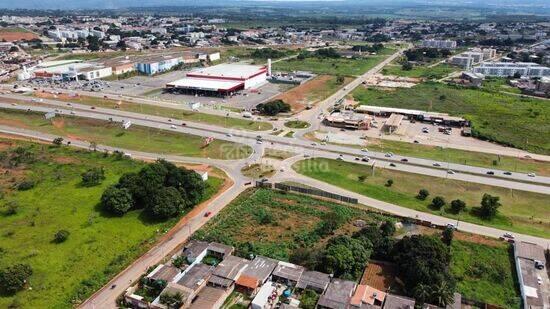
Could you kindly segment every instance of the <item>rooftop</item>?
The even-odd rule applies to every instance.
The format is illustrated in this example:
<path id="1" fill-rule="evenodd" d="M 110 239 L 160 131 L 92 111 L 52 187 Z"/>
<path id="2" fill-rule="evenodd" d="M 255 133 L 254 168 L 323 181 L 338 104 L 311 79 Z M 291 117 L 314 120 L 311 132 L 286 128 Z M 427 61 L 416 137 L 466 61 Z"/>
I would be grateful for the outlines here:
<path id="1" fill-rule="evenodd" d="M 242 64 L 220 64 L 214 66 L 203 68 L 199 68 L 188 73 L 187 76 L 200 77 L 218 77 L 222 78 L 243 79 L 247 79 L 266 72 L 267 70 L 265 66 L 252 65 Z"/>
<path id="2" fill-rule="evenodd" d="M 220 262 L 215 269 L 213 274 L 220 277 L 232 280 L 236 280 L 243 270 L 248 267 L 249 261 L 245 259 L 235 256 L 229 255 Z"/>
<path id="3" fill-rule="evenodd" d="M 386 293 L 367 285 L 362 285 L 358 285 L 354 294 L 350 302 L 352 305 L 359 306 L 363 303 L 371 305 L 374 305 L 376 300 L 380 304 L 384 302 L 386 295 Z"/>
<path id="4" fill-rule="evenodd" d="M 209 79 L 205 78 L 200 78 L 186 77 L 166 84 L 166 87 L 195 89 L 207 91 L 231 90 L 238 87 L 244 83 L 242 81 L 224 80 Z"/>
<path id="5" fill-rule="evenodd" d="M 387 294 L 383 308 L 386 309 L 413 309 L 415 304 L 415 300 L 404 296 L 400 296 L 391 294 Z"/>
<path id="6" fill-rule="evenodd" d="M 278 277 L 297 282 L 300 278 L 302 274 L 305 270 L 305 268 L 301 266 L 285 262 L 279 261 L 277 266 L 273 272 L 273 275 Z"/>
<path id="7" fill-rule="evenodd" d="M 163 280 L 168 282 L 173 280 L 181 271 L 180 269 L 175 267 L 166 265 L 160 264 L 150 273 L 146 276 L 151 280 Z"/>
<path id="8" fill-rule="evenodd" d="M 213 271 L 213 267 L 203 264 L 196 264 L 187 271 L 176 283 L 192 290 L 195 290 L 208 280 L 211 275 Z"/>
<path id="9" fill-rule="evenodd" d="M 324 294 L 320 296 L 319 300 L 318 305 L 329 308 L 345 308 L 350 301 L 352 295 L 354 291 L 356 286 L 355 282 L 350 281 L 341 279 L 334 279 L 328 286 Z"/>
<path id="10" fill-rule="evenodd" d="M 539 246 L 538 245 L 526 242 L 523 242 L 519 241 L 521 242 L 516 242 L 514 246 L 515 246 L 516 256 L 532 260 L 546 261 L 545 260 L 544 248 Z"/>
<path id="11" fill-rule="evenodd" d="M 199 255 L 207 249 L 209 245 L 208 243 L 203 241 L 192 240 L 184 247 L 183 254 L 188 260 L 192 260 L 196 259 Z"/>
<path id="12" fill-rule="evenodd" d="M 296 286 L 298 288 L 305 289 L 309 287 L 313 287 L 313 288 L 321 290 L 325 290 L 330 282 L 330 276 L 327 274 L 315 271 L 305 271 L 301 276 Z"/>
<path id="13" fill-rule="evenodd" d="M 224 290 L 208 286 L 199 292 L 197 296 L 189 308 L 192 309 L 215 308 L 218 303 L 220 299 L 226 296 L 226 294 Z"/>

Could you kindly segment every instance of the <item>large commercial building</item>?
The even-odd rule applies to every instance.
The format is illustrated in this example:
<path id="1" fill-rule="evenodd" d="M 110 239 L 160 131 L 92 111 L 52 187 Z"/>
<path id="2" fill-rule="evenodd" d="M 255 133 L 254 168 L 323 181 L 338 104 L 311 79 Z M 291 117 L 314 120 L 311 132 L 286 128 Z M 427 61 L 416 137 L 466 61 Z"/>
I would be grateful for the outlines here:
<path id="1" fill-rule="evenodd" d="M 168 83 L 165 87 L 174 92 L 211 95 L 219 95 L 223 96 L 228 95 L 240 90 L 259 87 L 267 82 L 267 76 L 268 68 L 264 66 L 237 64 L 221 64 L 215 66 L 197 69 L 186 74 L 185 78 Z"/>
<path id="2" fill-rule="evenodd" d="M 496 50 L 491 48 L 483 49 L 475 48 L 452 57 L 448 61 L 448 63 L 461 67 L 468 70 L 474 65 L 476 65 L 484 61 L 490 60 L 496 56 Z"/>
<path id="3" fill-rule="evenodd" d="M 456 41 L 450 40 L 438 40 L 433 39 L 429 40 L 423 40 L 421 43 L 421 47 L 427 48 L 448 49 L 454 49 L 458 46 L 457 45 Z"/>
<path id="4" fill-rule="evenodd" d="M 138 60 L 136 64 L 136 68 L 138 71 L 147 75 L 152 75 L 164 72 L 172 69 L 183 62 L 183 57 L 175 55 L 161 55 L 159 56 L 154 56 Z"/>
<path id="5" fill-rule="evenodd" d="M 66 61 L 57 61 L 43 62 L 31 70 L 36 78 L 48 78 L 62 80 L 75 80 L 79 79 L 90 80 L 103 78 L 112 75 L 112 69 L 111 67 L 96 63 L 83 62 L 79 60 L 70 60 Z"/>
<path id="6" fill-rule="evenodd" d="M 523 77 L 539 77 L 550 76 L 550 68 L 542 66 L 536 63 L 526 62 L 518 62 L 514 63 L 504 62 L 483 62 L 480 66 L 472 68 L 475 73 L 480 73 L 486 76 L 491 76 L 506 77 L 513 76 L 517 74 L 521 75 Z"/>
<path id="7" fill-rule="evenodd" d="M 544 248 L 532 243 L 522 242 L 516 242 L 514 245 L 514 254 L 516 267 L 523 304 L 523 308 L 528 309 L 541 308 L 550 308 L 550 282 L 545 267 L 546 263 L 545 252 Z"/>

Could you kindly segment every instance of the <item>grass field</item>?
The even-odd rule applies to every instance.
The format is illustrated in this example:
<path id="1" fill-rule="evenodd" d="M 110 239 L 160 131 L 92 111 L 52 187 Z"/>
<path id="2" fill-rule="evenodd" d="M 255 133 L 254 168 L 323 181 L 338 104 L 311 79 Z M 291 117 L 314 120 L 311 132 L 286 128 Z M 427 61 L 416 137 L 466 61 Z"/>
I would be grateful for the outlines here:
<path id="1" fill-rule="evenodd" d="M 317 74 L 344 75 L 345 76 L 357 76 L 361 75 L 382 61 L 387 57 L 383 51 L 382 55 L 370 56 L 364 58 L 358 59 L 336 58 L 338 59 L 325 58 L 309 57 L 302 60 L 298 59 L 291 59 L 274 63 L 273 66 L 273 70 L 278 71 L 285 71 L 289 72 L 294 71 L 310 71 Z"/>
<path id="2" fill-rule="evenodd" d="M 488 77 L 483 81 L 482 85 L 482 89 L 490 91 L 510 92 L 511 93 L 521 94 L 521 90 L 519 88 L 513 87 L 508 84 L 507 78 Z"/>
<path id="3" fill-rule="evenodd" d="M 468 151 L 450 148 L 444 148 L 437 146 L 424 145 L 398 141 L 372 138 L 367 138 L 365 145 L 361 146 L 357 145 L 351 147 L 362 148 L 366 148 L 371 151 L 386 152 L 392 152 L 399 155 L 430 159 L 444 162 L 448 162 L 468 165 L 506 170 L 514 172 L 534 172 L 538 175 L 550 176 L 550 163 L 531 159 L 506 156 L 500 156 L 492 154 Z M 319 141 L 321 140 L 309 137 L 314 140 Z"/>
<path id="4" fill-rule="evenodd" d="M 99 107 L 110 108 L 116 108 L 120 110 L 138 113 L 147 114 L 182 120 L 200 123 L 213 124 L 227 128 L 242 129 L 256 131 L 268 130 L 272 128 L 272 124 L 265 122 L 258 122 L 249 120 L 202 113 L 159 106 L 148 104 L 137 103 L 87 96 L 72 97 L 64 96 L 57 96 L 55 100 L 70 102 Z M 39 94 L 38 97 L 50 97 L 50 94 Z"/>
<path id="5" fill-rule="evenodd" d="M 195 234 L 194 238 L 221 242 L 225 244 L 235 246 L 237 254 L 245 255 L 249 252 L 287 261 L 291 253 L 298 248 L 311 247 L 321 248 L 327 239 L 317 239 L 314 230 L 323 219 L 336 211 L 346 218 L 346 223 L 334 233 L 338 234 L 350 234 L 358 229 L 351 223 L 356 219 L 362 219 L 371 222 L 375 220 L 381 220 L 382 216 L 367 213 L 361 210 L 353 208 L 332 202 L 315 199 L 307 196 L 280 192 L 267 189 L 250 189 L 242 194 L 227 206 L 205 226 Z M 270 223 L 261 223 L 264 216 L 272 217 Z"/>
<path id="6" fill-rule="evenodd" d="M 294 121 L 289 121 L 285 123 L 284 124 L 285 127 L 296 129 L 304 129 L 309 127 L 310 125 L 308 122 L 296 120 Z"/>
<path id="7" fill-rule="evenodd" d="M 507 245 L 499 246 L 495 247 L 454 240 L 451 248 L 452 258 L 450 270 L 457 280 L 458 284 L 458 291 L 465 298 L 478 300 L 505 308 L 520 308 L 521 300 L 513 258 L 510 253 Z"/>
<path id="8" fill-rule="evenodd" d="M 124 130 L 119 123 L 110 123 L 106 121 L 63 116 L 58 116 L 51 120 L 46 120 L 42 114 L 7 110 L 0 110 L 0 124 L 29 129 L 45 133 L 74 138 L 106 145 L 140 151 L 187 156 L 227 159 L 232 159 L 248 157 L 252 151 L 250 147 L 234 143 L 216 140 L 203 148 L 203 137 L 178 133 L 145 127 L 133 126 L 128 130 Z"/>
<path id="9" fill-rule="evenodd" d="M 155 240 L 176 223 L 177 218 L 164 222 L 153 222 L 139 211 L 132 211 L 121 217 L 112 217 L 102 212 L 98 206 L 101 194 L 108 185 L 115 183 L 122 174 L 138 170 L 143 166 L 142 162 L 80 150 L 26 142 L 1 139 L 0 144 L 1 153 L 20 145 L 33 154 L 34 162 L 13 167 L 2 166 L 0 185 L 3 195 L 0 206 L 16 201 L 19 206 L 15 215 L 6 215 L 4 207 L 0 207 L 0 268 L 17 263 L 26 263 L 32 266 L 34 272 L 29 281 L 32 290 L 21 291 L 14 296 L 0 296 L 0 308 L 7 308 L 12 304 L 16 308 L 73 308 L 72 301 L 86 298 L 154 244 Z M 84 188 L 81 184 L 81 173 L 92 167 L 104 167 L 106 178 L 101 185 Z M 211 196 L 221 188 L 224 179 L 210 176 L 207 197 Z M 60 244 L 52 243 L 53 234 L 62 228 L 70 232 L 68 240 Z M 31 180 L 36 183 L 34 188 L 26 191 L 13 190 L 13 185 L 24 180 Z"/>
<path id="10" fill-rule="evenodd" d="M 530 98 L 522 98 L 518 96 L 486 91 L 475 89 L 465 89 L 438 83 L 426 82 L 412 88 L 387 91 L 357 87 L 353 93 L 353 98 L 362 104 L 443 112 L 464 117 L 472 122 L 472 131 L 474 135 L 480 138 L 498 142 L 542 154 L 550 154 L 550 141 L 547 137 L 550 130 L 550 106 L 545 100 Z"/>
<path id="11" fill-rule="evenodd" d="M 343 82 L 338 82 L 337 76 L 327 75 L 321 75 L 312 79 L 277 96 L 275 99 L 281 99 L 286 103 L 291 105 L 292 111 L 295 113 L 304 110 L 307 106 L 309 104 L 313 105 L 327 98 L 338 90 L 353 80 L 349 77 L 345 77 Z"/>
<path id="12" fill-rule="evenodd" d="M 370 166 L 327 159 L 310 159 L 295 163 L 293 168 L 301 174 L 332 184 L 357 193 L 400 206 L 473 223 L 542 237 L 550 237 L 550 207 L 547 202 L 547 195 L 521 191 L 514 191 L 504 188 L 422 175 L 377 168 L 374 177 Z M 502 205 L 499 210 L 500 214 L 491 221 L 483 220 L 473 214 L 471 209 L 479 207 L 483 193 L 499 196 Z M 448 209 L 448 205 L 440 210 L 434 210 L 428 206 L 434 196 L 443 196 L 449 205 L 453 199 L 460 199 L 466 202 L 468 209 L 459 215 L 454 214 Z M 424 201 L 416 199 L 419 189 L 427 189 L 431 195 Z M 384 186 L 389 178 L 395 182 L 391 187 Z M 366 176 L 366 180 L 362 182 L 357 178 L 361 176 Z M 314 168 L 318 166 L 324 168 Z"/>
<path id="13" fill-rule="evenodd" d="M 392 75 L 404 77 L 422 78 L 431 79 L 440 79 L 446 76 L 451 73 L 459 70 L 459 68 L 451 66 L 447 64 L 439 64 L 433 67 L 430 67 L 426 65 L 415 66 L 410 70 L 403 70 L 401 65 L 397 63 L 391 63 L 383 68 L 382 74 L 387 75 Z"/>

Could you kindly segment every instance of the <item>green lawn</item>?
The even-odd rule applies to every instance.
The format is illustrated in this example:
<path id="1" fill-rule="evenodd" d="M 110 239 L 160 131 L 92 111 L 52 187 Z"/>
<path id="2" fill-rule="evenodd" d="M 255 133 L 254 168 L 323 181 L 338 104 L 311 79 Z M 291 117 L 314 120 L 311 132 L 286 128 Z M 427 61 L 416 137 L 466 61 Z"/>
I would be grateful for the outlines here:
<path id="1" fill-rule="evenodd" d="M 466 89 L 440 83 L 426 82 L 411 88 L 388 91 L 358 87 L 353 92 L 354 98 L 362 104 L 443 112 L 464 117 L 472 122 L 472 131 L 474 135 L 480 138 L 498 142 L 542 154 L 550 154 L 550 140 L 547 135 L 550 130 L 550 106 L 545 100 L 530 98 L 522 98 L 517 96 L 475 89 Z"/>
<path id="2" fill-rule="evenodd" d="M 108 99 L 86 96 L 79 96 L 81 97 L 68 99 L 62 98 L 56 98 L 56 100 L 64 101 L 105 108 L 116 108 L 125 111 L 159 116 L 187 121 L 200 123 L 213 124 L 227 128 L 240 129 L 256 131 L 260 131 L 272 129 L 272 124 L 265 122 L 260 122 L 237 118 L 209 114 L 165 107 L 148 104 L 146 104 L 122 101 L 120 105 L 118 100 Z M 156 92 L 159 90 L 152 90 Z"/>
<path id="3" fill-rule="evenodd" d="M 397 76 L 418 78 L 435 79 L 440 79 L 450 74 L 451 73 L 459 70 L 459 68 L 451 66 L 447 64 L 439 64 L 433 67 L 428 67 L 427 65 L 415 66 L 410 70 L 403 70 L 401 65 L 397 63 L 393 63 L 384 67 L 382 71 L 383 75 L 393 75 Z"/>
<path id="4" fill-rule="evenodd" d="M 507 245 L 496 247 L 454 240 L 451 249 L 452 254 L 451 267 L 451 272 L 457 280 L 458 291 L 465 298 L 478 300 L 505 308 L 520 308 L 521 300 L 513 258 L 510 253 Z"/>
<path id="5" fill-rule="evenodd" d="M 361 75 L 382 61 L 387 57 L 383 51 L 382 55 L 368 56 L 364 58 L 357 59 L 337 58 L 338 59 L 325 58 L 309 57 L 302 60 L 298 59 L 291 59 L 274 63 L 273 66 L 273 70 L 278 71 L 310 71 L 317 74 L 344 75 L 347 76 L 357 76 Z"/>
<path id="6" fill-rule="evenodd" d="M 296 120 L 294 121 L 289 121 L 284 124 L 285 127 L 296 129 L 304 129 L 309 127 L 310 126 L 308 122 Z"/>
<path id="7" fill-rule="evenodd" d="M 521 90 L 518 88 L 509 85 L 508 82 L 507 78 L 489 77 L 488 77 L 483 81 L 482 85 L 482 89 L 490 91 L 494 91 L 507 92 L 519 94 L 521 94 Z"/>
<path id="8" fill-rule="evenodd" d="M 310 159 L 295 163 L 293 167 L 299 173 L 357 193 L 400 206 L 473 223 L 543 237 L 550 237 L 550 208 L 547 195 L 521 191 L 514 191 L 504 188 L 416 174 L 376 168 L 374 177 L 370 166 L 327 159 Z M 499 215 L 491 221 L 483 220 L 472 214 L 472 209 L 478 207 L 484 193 L 499 196 L 502 204 Z M 445 207 L 441 210 L 434 210 L 428 206 L 434 196 L 443 196 L 449 205 L 453 199 L 460 199 L 466 202 L 468 210 L 458 216 Z M 431 195 L 424 201 L 414 198 L 420 189 L 427 189 Z M 391 187 L 384 186 L 389 178 L 395 182 Z M 358 176 L 366 176 L 366 180 L 362 182 L 358 180 Z"/>
<path id="9" fill-rule="evenodd" d="M 120 123 L 110 123 L 106 121 L 64 116 L 58 116 L 51 120 L 46 120 L 41 113 L 30 113 L 8 110 L 0 110 L 0 123 L 57 135 L 64 137 L 71 137 L 106 145 L 140 151 L 187 156 L 227 159 L 234 159 L 248 157 L 252 151 L 250 147 L 230 142 L 215 140 L 203 148 L 203 137 L 138 126 L 133 126 L 126 130 L 122 128 Z"/>
<path id="10" fill-rule="evenodd" d="M 315 231 L 324 219 L 334 213 L 345 218 L 345 223 L 335 231 L 335 235 L 344 234 L 349 235 L 359 229 L 352 224 L 357 219 L 362 219 L 370 222 L 384 220 L 384 215 L 370 214 L 362 210 L 337 203 L 313 198 L 308 196 L 282 192 L 269 189 L 249 189 L 240 195 L 208 222 L 205 226 L 195 233 L 194 238 L 219 242 L 236 247 L 236 255 L 248 257 L 249 253 L 266 256 L 281 260 L 288 261 L 290 255 L 298 248 L 321 248 L 326 241 L 334 235 L 328 235 L 324 238 L 320 238 Z M 269 222 L 263 220 L 264 217 L 270 217 Z"/>
<path id="11" fill-rule="evenodd" d="M 86 151 L 27 142 L 0 140 L 0 151 L 10 151 L 17 146 L 22 146 L 30 151 L 35 159 L 34 163 L 22 164 L 15 168 L 7 167 L 3 161 L 4 169 L 10 172 L 0 174 L 0 188 L 3 194 L 0 200 L 0 268 L 17 263 L 28 263 L 33 269 L 33 274 L 29 280 L 32 290 L 21 291 L 14 296 L 0 296 L 0 309 L 18 304 L 17 308 L 72 308 L 74 300 L 83 300 L 151 247 L 154 241 L 178 221 L 174 219 L 164 222 L 154 222 L 148 219 L 139 211 L 132 211 L 121 217 L 112 217 L 102 212 L 98 206 L 101 194 L 108 185 L 115 183 L 122 174 L 139 170 L 145 163 Z M 104 167 L 106 178 L 101 185 L 90 187 L 81 187 L 81 173 L 92 167 Z M 219 190 L 223 183 L 223 179 L 210 177 L 206 199 Z M 68 240 L 60 244 L 52 243 L 53 234 L 62 228 L 70 232 Z M 35 187 L 26 191 L 15 191 L 13 185 L 24 180 L 36 181 Z M 18 202 L 19 207 L 15 215 L 5 215 L 5 204 L 12 201 Z"/>

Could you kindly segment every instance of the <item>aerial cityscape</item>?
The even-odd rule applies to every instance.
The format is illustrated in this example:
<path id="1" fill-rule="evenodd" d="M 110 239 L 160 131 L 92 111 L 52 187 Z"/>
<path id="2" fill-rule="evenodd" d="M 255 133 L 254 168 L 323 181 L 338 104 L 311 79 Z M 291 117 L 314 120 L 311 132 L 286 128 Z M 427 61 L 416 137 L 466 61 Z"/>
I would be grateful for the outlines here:
<path id="1" fill-rule="evenodd" d="M 144 0 L 38 1 L 0 1 L 0 308 L 273 309 L 411 309 L 415 308 L 550 309 L 550 2 L 539 0 L 489 0 L 484 2 L 435 0 L 362 1 L 358 0 Z"/>

